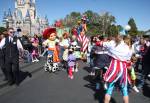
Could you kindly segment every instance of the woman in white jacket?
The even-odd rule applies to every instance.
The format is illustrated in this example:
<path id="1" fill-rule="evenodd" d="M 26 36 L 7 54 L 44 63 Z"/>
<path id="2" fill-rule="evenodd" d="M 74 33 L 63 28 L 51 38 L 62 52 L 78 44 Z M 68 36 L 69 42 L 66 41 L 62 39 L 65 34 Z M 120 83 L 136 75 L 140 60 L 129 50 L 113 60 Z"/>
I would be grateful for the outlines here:
<path id="1" fill-rule="evenodd" d="M 131 57 L 132 53 L 132 51 L 129 46 L 125 43 L 120 35 L 116 35 L 118 36 L 114 39 L 116 40 L 112 40 L 109 42 L 102 42 L 102 41 L 96 44 L 99 45 L 103 45 L 103 46 L 108 48 L 108 53 L 112 58 L 111 62 L 109 67 L 104 75 L 104 81 L 108 83 L 108 87 L 106 91 L 104 102 L 105 103 L 109 103 L 114 86 L 116 82 L 119 82 L 120 88 L 121 86 L 121 91 L 123 95 L 123 99 L 124 103 L 128 103 L 129 101 L 127 86 L 128 79 L 127 68 L 127 64 Z"/>

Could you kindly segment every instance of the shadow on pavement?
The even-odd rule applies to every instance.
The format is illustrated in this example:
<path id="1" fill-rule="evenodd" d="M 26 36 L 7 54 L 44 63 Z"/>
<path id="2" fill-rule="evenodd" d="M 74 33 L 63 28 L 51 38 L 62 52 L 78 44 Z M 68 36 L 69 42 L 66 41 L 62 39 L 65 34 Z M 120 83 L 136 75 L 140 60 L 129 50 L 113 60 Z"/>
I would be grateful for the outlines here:
<path id="1" fill-rule="evenodd" d="M 84 85 L 84 87 L 92 89 L 94 92 L 94 96 L 93 94 L 95 101 L 96 99 L 99 103 L 103 103 L 105 95 L 105 92 L 102 80 L 100 77 L 100 73 L 99 70 L 96 70 L 96 72 L 95 76 L 88 75 L 82 78 L 84 79 L 84 80 L 89 82 L 89 83 Z M 89 73 L 91 72 L 91 71 L 90 67 L 84 67 L 83 69 Z M 96 83 L 100 83 L 99 88 L 100 89 L 96 89 Z M 116 103 L 116 102 L 112 97 L 110 103 Z"/>
<path id="2" fill-rule="evenodd" d="M 93 95 L 95 100 L 99 101 L 99 103 L 103 103 L 104 98 L 105 94 L 105 91 L 103 87 L 103 83 L 101 79 L 100 81 L 100 78 L 88 75 L 83 78 L 83 79 L 89 82 L 89 83 L 84 85 L 84 87 L 86 87 L 92 89 L 94 91 L 94 95 Z M 96 84 L 97 82 L 100 83 L 100 88 L 98 89 L 96 89 Z M 115 99 L 111 98 L 111 99 L 110 103 L 116 103 Z"/>
<path id="3" fill-rule="evenodd" d="M 18 84 L 19 84 L 25 80 L 29 75 L 30 79 L 32 76 L 32 74 L 27 71 L 26 72 L 22 71 L 19 71 L 19 79 Z"/>
<path id="4" fill-rule="evenodd" d="M 143 89 L 143 95 L 150 98 L 150 85 L 146 84 L 144 84 Z"/>
<path id="5" fill-rule="evenodd" d="M 84 67 L 83 69 L 89 73 L 91 72 L 91 68 L 89 67 Z"/>

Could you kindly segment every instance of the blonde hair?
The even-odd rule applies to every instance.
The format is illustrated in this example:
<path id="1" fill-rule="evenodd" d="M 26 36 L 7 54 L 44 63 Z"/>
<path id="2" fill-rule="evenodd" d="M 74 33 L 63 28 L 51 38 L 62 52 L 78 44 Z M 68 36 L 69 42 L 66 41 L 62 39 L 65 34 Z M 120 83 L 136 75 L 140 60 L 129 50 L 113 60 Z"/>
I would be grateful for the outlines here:
<path id="1" fill-rule="evenodd" d="M 131 37 L 129 36 L 124 36 L 123 41 L 124 39 L 124 42 L 129 46 L 130 50 L 132 46 L 131 40 Z"/>
<path id="2" fill-rule="evenodd" d="M 117 47 L 121 42 L 121 40 L 122 36 L 118 34 L 114 36 L 115 38 L 115 42 Z"/>

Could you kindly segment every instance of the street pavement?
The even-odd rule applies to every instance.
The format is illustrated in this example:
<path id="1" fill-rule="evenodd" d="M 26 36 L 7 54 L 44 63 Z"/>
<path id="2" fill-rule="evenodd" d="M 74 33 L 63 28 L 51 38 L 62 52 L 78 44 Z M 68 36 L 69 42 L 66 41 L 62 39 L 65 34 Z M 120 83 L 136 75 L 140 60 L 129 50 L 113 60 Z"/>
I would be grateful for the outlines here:
<path id="1" fill-rule="evenodd" d="M 8 86 L 7 83 L 3 82 L 2 79 L 3 77 L 0 71 L 0 103 L 102 103 L 102 102 L 104 95 L 104 91 L 100 89 L 101 90 L 95 90 L 95 85 L 92 78 L 89 75 L 87 64 L 81 61 L 79 61 L 79 70 L 76 74 L 75 72 L 74 75 L 75 76 L 73 80 L 69 79 L 65 70 L 58 71 L 54 73 L 45 72 L 43 68 L 44 62 L 45 64 L 45 59 L 42 58 L 38 63 L 23 63 L 20 65 L 20 69 L 22 74 L 28 74 L 28 72 L 32 74 L 32 78 L 27 75 L 25 75 L 20 85 L 18 86 L 14 85 L 12 86 Z M 140 93 L 135 93 L 135 92 L 131 90 L 129 96 L 130 94 L 130 103 L 150 103 L 150 93 L 149 88 L 144 87 L 147 89 L 145 90 L 140 90 Z M 122 98 L 121 93 L 116 88 L 113 93 L 111 103 L 122 103 Z M 99 86 L 102 87 L 102 85 Z"/>

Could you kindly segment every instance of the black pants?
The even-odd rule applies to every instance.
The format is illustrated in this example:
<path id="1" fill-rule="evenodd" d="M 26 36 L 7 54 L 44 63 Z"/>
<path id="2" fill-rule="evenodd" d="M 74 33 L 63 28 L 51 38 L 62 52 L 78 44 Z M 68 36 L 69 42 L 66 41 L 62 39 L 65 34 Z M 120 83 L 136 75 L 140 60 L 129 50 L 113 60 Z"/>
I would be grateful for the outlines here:
<path id="1" fill-rule="evenodd" d="M 4 57 L 0 57 L 0 67 L 4 75 L 4 78 L 7 79 L 7 74 L 5 66 L 5 61 Z"/>
<path id="2" fill-rule="evenodd" d="M 8 81 L 11 82 L 19 83 L 19 58 L 14 58 L 16 57 L 12 58 L 6 58 L 5 65 L 7 73 Z"/>

